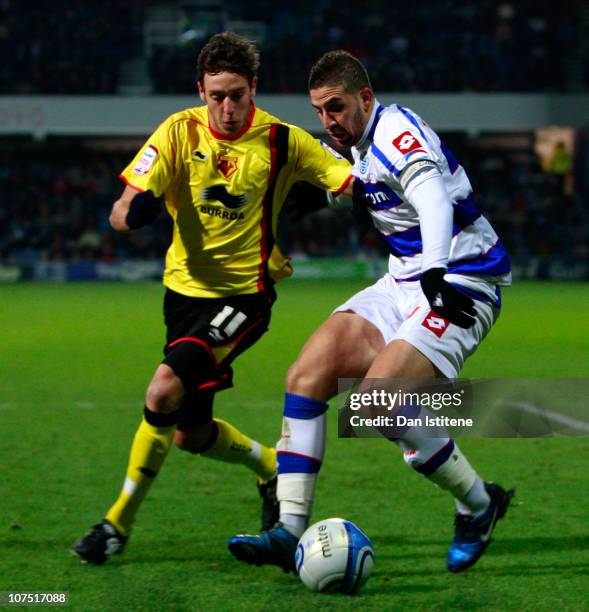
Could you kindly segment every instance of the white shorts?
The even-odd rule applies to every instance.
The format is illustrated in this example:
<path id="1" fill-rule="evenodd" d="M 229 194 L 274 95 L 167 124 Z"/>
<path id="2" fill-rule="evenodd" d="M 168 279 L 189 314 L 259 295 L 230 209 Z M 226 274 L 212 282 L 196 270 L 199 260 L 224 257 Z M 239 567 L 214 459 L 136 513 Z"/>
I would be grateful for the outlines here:
<path id="1" fill-rule="evenodd" d="M 470 329 L 464 329 L 433 313 L 418 281 L 397 283 L 390 274 L 386 274 L 379 281 L 356 294 L 339 307 L 333 312 L 353 311 L 377 327 L 383 336 L 386 344 L 394 340 L 405 340 L 421 352 L 448 378 L 457 378 L 467 358 L 474 353 L 499 316 L 500 308 L 496 305 L 498 301 L 496 286 L 483 280 L 449 274 L 444 277 L 447 281 L 461 285 L 467 290 L 473 291 L 496 304 L 479 299 L 474 300 L 477 315 L 475 324 Z"/>

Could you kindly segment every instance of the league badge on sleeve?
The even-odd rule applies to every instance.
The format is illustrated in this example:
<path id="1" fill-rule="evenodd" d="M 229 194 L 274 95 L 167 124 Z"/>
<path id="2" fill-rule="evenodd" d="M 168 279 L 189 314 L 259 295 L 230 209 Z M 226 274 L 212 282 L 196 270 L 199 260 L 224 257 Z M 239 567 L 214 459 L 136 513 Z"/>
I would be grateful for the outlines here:
<path id="1" fill-rule="evenodd" d="M 159 153 L 158 149 L 154 145 L 150 144 L 146 148 L 140 158 L 137 162 L 132 171 L 134 174 L 142 176 L 148 173 L 151 169 Z"/>
<path id="2" fill-rule="evenodd" d="M 409 131 L 405 131 L 395 138 L 392 143 L 403 155 L 416 150 L 422 147 L 422 146 L 418 139 Z"/>
<path id="3" fill-rule="evenodd" d="M 322 147 L 326 150 L 334 157 L 339 160 L 341 160 L 345 159 L 342 155 L 337 152 L 337 151 L 324 141 L 320 139 L 320 143 Z"/>

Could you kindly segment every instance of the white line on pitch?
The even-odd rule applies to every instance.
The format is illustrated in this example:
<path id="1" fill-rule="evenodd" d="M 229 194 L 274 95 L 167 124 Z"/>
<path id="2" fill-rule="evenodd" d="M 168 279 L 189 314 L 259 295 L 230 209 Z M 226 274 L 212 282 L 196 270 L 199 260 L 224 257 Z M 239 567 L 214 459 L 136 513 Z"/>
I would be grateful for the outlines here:
<path id="1" fill-rule="evenodd" d="M 538 416 L 542 416 L 550 420 L 573 428 L 582 431 L 589 432 L 589 423 L 568 417 L 547 409 L 542 409 L 529 403 L 518 401 L 502 401 L 501 404 Z"/>

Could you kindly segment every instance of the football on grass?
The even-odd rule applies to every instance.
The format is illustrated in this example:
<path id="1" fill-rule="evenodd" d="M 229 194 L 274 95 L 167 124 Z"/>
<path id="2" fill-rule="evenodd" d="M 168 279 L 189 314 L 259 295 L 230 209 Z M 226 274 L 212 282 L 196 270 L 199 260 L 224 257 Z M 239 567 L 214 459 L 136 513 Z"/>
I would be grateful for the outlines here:
<path id="1" fill-rule="evenodd" d="M 317 592 L 342 592 L 352 594 L 357 593 L 373 571 L 374 553 L 370 539 L 362 530 L 350 521 L 339 518 L 331 518 L 316 523 L 307 529 L 299 540 L 295 560 L 297 572 L 303 583 L 310 589 Z"/>

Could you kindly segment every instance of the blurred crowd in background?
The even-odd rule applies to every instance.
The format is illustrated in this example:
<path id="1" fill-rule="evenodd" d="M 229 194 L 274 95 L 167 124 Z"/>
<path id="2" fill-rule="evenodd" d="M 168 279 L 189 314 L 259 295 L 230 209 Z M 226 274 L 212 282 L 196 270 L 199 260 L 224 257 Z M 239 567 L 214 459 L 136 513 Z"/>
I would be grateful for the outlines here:
<path id="1" fill-rule="evenodd" d="M 103 0 L 98 4 L 86 2 L 68 2 L 64 0 L 38 1 L 0 0 L 0 56 L 3 60 L 0 64 L 0 94 L 111 94 L 117 91 L 121 65 L 141 39 L 140 13 L 131 9 L 132 0 Z"/>
<path id="2" fill-rule="evenodd" d="M 364 0 L 325 0 L 289 2 L 279 6 L 269 0 L 264 0 L 250 5 L 236 4 L 233 12 L 243 18 L 265 20 L 269 16 L 261 49 L 260 92 L 297 93 L 305 91 L 307 70 L 321 54 L 332 49 L 345 48 L 361 59 L 367 68 L 376 91 L 414 92 L 479 91 L 556 91 L 567 87 L 566 77 L 579 34 L 576 7 L 569 2 L 549 3 L 542 0 L 495 1 L 429 0 L 397 6 L 386 1 L 372 0 L 369 11 Z M 197 40 L 190 45 L 155 50 L 151 56 L 151 68 L 156 91 L 168 93 L 180 91 L 188 93 L 194 89 L 194 58 L 202 42 Z"/>
<path id="3" fill-rule="evenodd" d="M 0 0 L 0 94 L 121 94 L 129 83 L 145 93 L 193 94 L 197 53 L 210 35 L 234 24 L 237 31 L 250 29 L 261 50 L 260 91 L 264 93 L 304 93 L 309 65 L 325 50 L 345 47 L 365 62 L 377 91 L 415 92 L 456 91 L 546 92 L 587 90 L 589 86 L 589 4 L 580 0 L 563 0 L 557 3 L 540 0 L 428 0 L 396 6 L 382 0 L 361 0 L 293 0 L 287 4 L 263 0 L 248 3 L 215 0 L 174 2 L 103 0 L 98 4 L 65 0 Z M 79 152 L 74 139 L 57 152 L 48 145 L 16 156 L 8 143 L 0 154 L 0 262 L 21 264 L 33 261 L 151 259 L 161 258 L 169 241 L 170 222 L 163 214 L 154 226 L 128 235 L 115 234 L 108 226 L 108 213 L 122 186 L 116 177 L 133 155 Z M 563 184 L 563 176 L 541 166 L 531 147 L 515 156 L 499 150 L 482 152 L 466 146 L 456 152 L 471 177 L 478 206 L 490 218 L 513 256 L 556 255 L 589 261 L 588 209 L 574 191 Z M 280 243 L 293 257 L 368 257 L 386 253 L 377 235 L 347 211 L 324 210 L 293 222 L 291 202 L 281 220 Z"/>
<path id="4" fill-rule="evenodd" d="M 23 264 L 38 260 L 95 260 L 107 262 L 124 259 L 156 259 L 163 256 L 170 240 L 170 220 L 163 213 L 155 225 L 130 234 L 120 234 L 111 230 L 108 223 L 109 208 L 125 186 L 116 178 L 132 155 L 62 154 L 29 154 L 18 159 L 0 158 L 0 191 L 3 201 L 0 211 L 0 261 Z M 560 177 L 542 170 L 533 156 L 510 161 L 505 155 L 472 153 L 467 150 L 458 155 L 467 166 L 478 205 L 493 223 L 512 255 L 522 258 L 533 255 L 560 255 L 589 260 L 589 240 L 586 214 L 571 195 L 565 195 Z M 280 222 L 279 241 L 286 252 L 296 258 L 315 257 L 368 257 L 385 255 L 386 250 L 378 234 L 347 210 L 324 210 L 296 219 L 296 201 L 289 200 Z"/>
<path id="5" fill-rule="evenodd" d="M 151 93 L 194 93 L 196 54 L 210 35 L 234 24 L 254 32 L 261 50 L 260 92 L 303 93 L 309 66 L 323 51 L 346 47 L 367 65 L 376 91 L 559 91 L 589 87 L 589 50 L 583 42 L 589 22 L 589 7 L 583 1 L 509 0 L 426 0 L 397 7 L 384 0 L 371 0 L 368 9 L 365 0 L 297 0 L 278 4 L 270 0 L 168 3 L 177 6 L 178 35 L 175 39 L 150 38 L 154 2 L 133 2 L 129 0 L 104 0 L 98 4 L 85 2 L 0 0 L 0 55 L 11 60 L 0 63 L 0 93 L 110 94 L 119 91 L 123 66 L 137 70 L 132 61 L 142 57 L 148 66 Z"/>
<path id="6" fill-rule="evenodd" d="M 6 263 L 25 264 L 39 259 L 52 260 L 97 260 L 107 262 L 120 258 L 147 259 L 160 258 L 169 244 L 168 223 L 163 215 L 153 227 L 127 235 L 118 234 L 110 229 L 108 218 L 113 203 L 125 186 L 116 178 L 131 157 L 109 156 L 104 158 L 83 156 L 84 161 L 73 161 L 57 155 L 32 158 L 0 161 L 0 188 L 5 204 L 0 209 L 0 258 Z"/>

